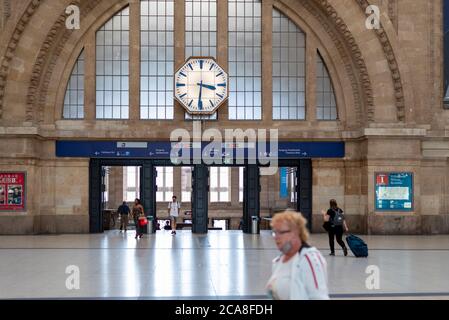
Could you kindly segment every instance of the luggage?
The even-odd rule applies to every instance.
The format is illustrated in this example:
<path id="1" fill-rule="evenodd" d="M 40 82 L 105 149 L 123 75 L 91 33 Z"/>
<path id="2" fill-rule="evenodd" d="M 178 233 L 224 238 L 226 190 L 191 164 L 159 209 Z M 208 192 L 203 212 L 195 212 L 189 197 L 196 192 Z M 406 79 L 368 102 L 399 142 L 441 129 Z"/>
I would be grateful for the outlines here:
<path id="1" fill-rule="evenodd" d="M 139 217 L 138 222 L 139 226 L 142 227 L 146 226 L 148 222 L 146 218 L 144 217 Z"/>
<path id="2" fill-rule="evenodd" d="M 368 255 L 368 247 L 366 243 L 360 238 L 354 235 L 351 234 L 346 237 L 346 241 L 350 249 L 354 255 L 354 256 L 359 257 L 367 257 Z"/>

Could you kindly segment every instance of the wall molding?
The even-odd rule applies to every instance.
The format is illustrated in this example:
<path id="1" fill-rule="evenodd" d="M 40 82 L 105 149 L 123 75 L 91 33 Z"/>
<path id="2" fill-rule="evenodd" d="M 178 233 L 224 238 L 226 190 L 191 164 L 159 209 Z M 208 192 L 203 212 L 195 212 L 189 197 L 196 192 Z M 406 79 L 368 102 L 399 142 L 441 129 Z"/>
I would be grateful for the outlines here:
<path id="1" fill-rule="evenodd" d="M 360 127 L 365 122 L 374 122 L 374 104 L 373 91 L 367 68 L 360 49 L 357 44 L 355 39 L 352 35 L 347 26 L 332 6 L 327 0 L 300 0 L 300 2 L 319 22 L 331 38 L 345 64 L 345 68 L 350 80 L 354 99 L 357 123 Z M 354 72 L 354 65 L 357 69 L 358 75 Z M 349 49 L 351 54 L 347 54 Z M 341 42 L 340 36 L 343 38 Z M 366 112 L 366 117 L 363 116 Z"/>
<path id="2" fill-rule="evenodd" d="M 396 57 L 393 49 L 387 34 L 382 24 L 382 21 L 380 21 L 380 28 L 374 30 L 379 40 L 386 59 L 387 59 L 388 64 L 391 74 L 394 87 L 397 119 L 400 122 L 405 122 L 405 103 L 404 90 L 401 75 Z M 371 4 L 366 0 L 356 0 L 360 7 L 365 14 L 367 7 Z"/>
<path id="3" fill-rule="evenodd" d="M 389 0 L 388 5 L 388 15 L 396 31 L 397 33 L 398 31 L 398 7 L 397 0 Z"/>
<path id="4" fill-rule="evenodd" d="M 3 0 L 0 6 L 0 15 L 1 13 L 0 21 L 0 30 L 3 29 L 8 19 L 10 18 L 11 14 L 11 0 Z"/>
<path id="5" fill-rule="evenodd" d="M 345 63 L 345 68 L 350 76 L 358 122 L 362 125 L 364 118 L 363 113 L 366 112 L 366 122 L 374 122 L 374 105 L 373 90 L 365 62 L 361 51 L 346 24 L 333 7 L 327 0 L 298 0 L 302 5 L 318 20 L 334 42 Z M 62 51 L 73 30 L 65 30 L 65 11 L 59 17 L 49 32 L 40 50 L 34 66 L 27 94 L 26 121 L 39 123 L 43 121 L 43 115 L 49 84 L 53 70 Z M 32 0 L 18 22 L 8 45 L 5 55 L 0 61 L 0 119 L 2 118 L 3 102 L 6 82 L 11 60 L 21 36 L 30 19 L 43 0 Z M 394 85 L 398 121 L 405 122 L 405 110 L 404 93 L 401 76 L 395 55 L 383 26 L 375 31 L 381 44 L 390 69 Z M 76 0 L 72 4 L 83 4 L 82 12 L 88 12 L 102 0 L 84 1 Z M 368 0 L 356 0 L 363 12 L 369 4 Z M 359 74 L 355 75 L 353 71 L 353 63 L 357 69 Z M 352 54 L 346 53 L 348 48 Z M 339 37 L 343 37 L 343 43 Z M 390 0 L 389 5 L 394 2 Z"/>
<path id="6" fill-rule="evenodd" d="M 17 46 L 21 38 L 22 34 L 35 12 L 36 12 L 42 1 L 40 0 L 31 0 L 26 9 L 20 18 L 14 30 L 7 46 L 4 56 L 0 58 L 0 120 L 2 119 L 4 98 L 6 84 L 6 80 L 8 75 L 11 61 L 14 56 Z"/>
<path id="7" fill-rule="evenodd" d="M 56 65 L 63 49 L 66 43 L 72 34 L 74 30 L 70 30 L 65 27 L 65 23 L 67 15 L 64 11 L 58 18 L 53 26 L 47 35 L 46 39 L 42 45 L 33 68 L 32 75 L 29 84 L 27 96 L 26 113 L 26 121 L 36 123 L 42 123 L 44 120 L 44 112 L 46 101 L 48 94 L 48 87 L 50 83 L 54 68 Z M 82 5 L 80 0 L 74 0 L 71 4 L 80 6 L 81 16 L 82 21 L 83 14 L 92 10 L 101 0 L 96 0 L 84 1 Z"/>

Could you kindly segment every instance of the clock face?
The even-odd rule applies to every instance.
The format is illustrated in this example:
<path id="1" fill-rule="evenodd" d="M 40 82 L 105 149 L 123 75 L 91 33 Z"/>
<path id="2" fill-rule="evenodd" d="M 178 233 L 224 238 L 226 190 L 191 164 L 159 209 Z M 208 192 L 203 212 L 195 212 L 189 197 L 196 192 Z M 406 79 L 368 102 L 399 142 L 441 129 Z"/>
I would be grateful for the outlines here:
<path id="1" fill-rule="evenodd" d="M 211 58 L 191 58 L 175 73 L 175 97 L 190 114 L 211 114 L 228 98 L 228 74 Z"/>

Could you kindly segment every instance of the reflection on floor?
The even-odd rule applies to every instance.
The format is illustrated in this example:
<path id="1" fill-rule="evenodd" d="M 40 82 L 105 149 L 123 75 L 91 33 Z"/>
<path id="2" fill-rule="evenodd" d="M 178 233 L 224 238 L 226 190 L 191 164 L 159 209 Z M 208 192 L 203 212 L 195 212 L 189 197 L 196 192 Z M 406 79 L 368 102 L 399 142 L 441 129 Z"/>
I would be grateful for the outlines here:
<path id="1" fill-rule="evenodd" d="M 159 231 L 155 234 L 145 236 L 139 240 L 134 239 L 134 231 L 122 232 L 114 229 L 103 234 L 85 235 L 0 236 L 0 298 L 93 298 L 126 299 L 224 299 L 266 299 L 264 287 L 271 271 L 271 261 L 278 253 L 269 232 L 264 230 L 260 235 L 247 235 L 239 231 L 211 231 L 206 235 L 194 235 L 188 230 L 179 230 L 176 236 L 170 235 L 170 231 Z M 449 278 L 447 274 L 449 263 L 449 236 L 362 236 L 370 246 L 369 258 L 344 257 L 340 250 L 335 257 L 328 256 L 327 236 L 322 235 L 312 235 L 312 244 L 320 249 L 328 262 L 329 286 L 332 299 L 449 299 Z M 367 290 L 366 282 L 370 274 L 365 271 L 369 265 L 378 266 L 380 274 L 380 289 Z M 73 284 L 73 269 L 68 266 L 76 266 L 80 273 L 79 290 L 68 290 L 66 284 Z"/>

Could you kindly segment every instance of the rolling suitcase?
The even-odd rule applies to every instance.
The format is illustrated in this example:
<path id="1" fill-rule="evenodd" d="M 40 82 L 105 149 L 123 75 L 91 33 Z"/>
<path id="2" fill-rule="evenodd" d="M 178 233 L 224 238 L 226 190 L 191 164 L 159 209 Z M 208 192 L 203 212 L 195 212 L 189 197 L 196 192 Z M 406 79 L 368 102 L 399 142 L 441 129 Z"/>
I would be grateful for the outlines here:
<path id="1" fill-rule="evenodd" d="M 368 255 L 368 247 L 366 243 L 360 238 L 354 235 L 351 234 L 346 237 L 346 241 L 350 249 L 356 258 L 357 257 L 367 257 Z"/>

